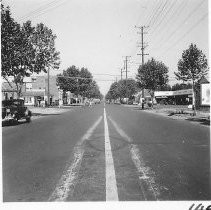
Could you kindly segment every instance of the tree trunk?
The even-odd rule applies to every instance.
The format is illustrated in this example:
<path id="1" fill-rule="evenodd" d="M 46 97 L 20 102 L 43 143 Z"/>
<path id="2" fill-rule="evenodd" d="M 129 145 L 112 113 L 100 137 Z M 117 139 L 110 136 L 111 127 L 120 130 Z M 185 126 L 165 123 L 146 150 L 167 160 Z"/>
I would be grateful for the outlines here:
<path id="1" fill-rule="evenodd" d="M 151 96 L 151 99 L 152 103 L 151 107 L 153 110 L 153 98 L 155 97 Z"/>
<path id="2" fill-rule="evenodd" d="M 144 109 L 145 98 L 144 97 L 144 87 L 142 90 L 142 96 L 140 97 L 144 98 L 142 100 L 142 109 Z"/>
<path id="3" fill-rule="evenodd" d="M 3 77 L 7 82 L 11 88 L 13 88 L 11 84 L 7 78 L 8 77 L 4 77 L 3 75 Z"/>
<path id="4" fill-rule="evenodd" d="M 151 105 L 151 109 L 153 109 L 153 101 L 154 95 L 154 91 L 152 91 L 150 95 L 151 95 L 151 100 L 152 104 Z"/>
<path id="5" fill-rule="evenodd" d="M 193 79 L 192 92 L 193 92 L 192 95 L 192 104 L 193 116 L 197 115 L 196 114 L 195 100 L 195 92 L 194 91 L 195 83 Z"/>
<path id="6" fill-rule="evenodd" d="M 19 85 L 17 84 L 16 83 L 17 95 L 17 99 L 21 98 L 20 97 Z"/>

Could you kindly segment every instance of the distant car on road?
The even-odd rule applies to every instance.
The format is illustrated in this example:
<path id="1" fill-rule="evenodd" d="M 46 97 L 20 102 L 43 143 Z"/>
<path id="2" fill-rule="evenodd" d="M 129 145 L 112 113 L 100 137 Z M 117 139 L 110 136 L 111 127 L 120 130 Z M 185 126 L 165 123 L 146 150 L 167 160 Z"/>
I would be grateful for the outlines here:
<path id="1" fill-rule="evenodd" d="M 101 100 L 96 98 L 94 98 L 93 101 L 94 104 L 100 104 Z"/>
<path id="2" fill-rule="evenodd" d="M 24 107 L 24 100 L 22 99 L 13 99 L 9 100 L 3 100 L 2 103 L 2 119 L 3 123 L 4 121 L 16 123 L 21 119 L 26 119 L 27 122 L 29 122 L 31 121 L 31 117 L 32 113 L 25 105 Z"/>

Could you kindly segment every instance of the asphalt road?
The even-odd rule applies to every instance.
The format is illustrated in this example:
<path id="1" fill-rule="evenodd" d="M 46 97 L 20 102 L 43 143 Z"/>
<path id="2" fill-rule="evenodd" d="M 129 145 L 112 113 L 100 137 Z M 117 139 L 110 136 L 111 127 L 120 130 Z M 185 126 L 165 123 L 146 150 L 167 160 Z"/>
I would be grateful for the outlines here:
<path id="1" fill-rule="evenodd" d="M 211 199 L 210 180 L 210 136 L 209 127 L 189 122 L 170 119 L 158 115 L 147 113 L 136 108 L 131 108 L 118 105 L 107 105 L 101 104 L 90 107 L 75 107 L 64 113 L 58 114 L 53 114 L 38 118 L 29 123 L 21 123 L 15 126 L 3 127 L 2 151 L 3 173 L 3 198 L 4 202 L 51 201 L 96 201 L 117 200 L 121 201 L 168 200 L 207 200 Z"/>

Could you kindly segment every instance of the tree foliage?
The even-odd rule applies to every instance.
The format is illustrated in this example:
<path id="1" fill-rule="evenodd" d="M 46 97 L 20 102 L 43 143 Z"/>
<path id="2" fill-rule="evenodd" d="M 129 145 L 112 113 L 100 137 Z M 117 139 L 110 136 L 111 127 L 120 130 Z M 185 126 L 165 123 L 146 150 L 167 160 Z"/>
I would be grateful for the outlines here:
<path id="1" fill-rule="evenodd" d="M 136 81 L 133 79 L 127 79 L 129 80 L 125 80 L 119 81 L 119 89 L 120 97 L 123 98 L 131 98 L 136 92 L 137 94 L 137 89 L 138 89 Z"/>
<path id="2" fill-rule="evenodd" d="M 106 99 L 110 100 L 113 99 L 115 100 L 116 99 L 120 97 L 120 90 L 118 82 L 113 82 L 115 83 L 112 83 L 108 92 L 106 95 Z"/>
<path id="3" fill-rule="evenodd" d="M 186 81 L 190 81 L 194 82 L 198 80 L 203 76 L 207 74 L 208 70 L 208 66 L 206 57 L 202 52 L 202 51 L 198 49 L 196 45 L 192 44 L 191 44 L 188 49 L 183 51 L 182 56 L 178 63 L 178 72 L 174 72 L 176 76 L 176 79 Z"/>
<path id="4" fill-rule="evenodd" d="M 188 83 L 187 84 L 183 83 L 182 84 L 178 83 L 174 84 L 172 87 L 172 91 L 179 90 L 187 89 L 191 89 L 192 88 L 192 84 Z"/>
<path id="5" fill-rule="evenodd" d="M 47 68 L 59 68 L 59 52 L 56 51 L 55 46 L 55 42 L 56 36 L 52 33 L 51 29 L 48 28 L 41 23 L 34 28 L 29 20 L 21 25 L 16 22 L 12 17 L 9 7 L 5 8 L 1 4 L 1 12 L 2 24 L 1 28 L 2 32 L 2 46 L 2 74 L 3 78 L 9 82 L 8 78 L 12 76 L 14 78 L 13 82 L 16 84 L 18 96 L 20 96 L 24 77 L 28 77 L 33 73 L 47 72 Z"/>
<path id="6" fill-rule="evenodd" d="M 193 104 L 194 115 L 196 114 L 195 105 L 195 83 L 200 79 L 207 74 L 208 70 L 208 66 L 206 57 L 201 50 L 198 49 L 196 45 L 191 43 L 191 44 L 188 49 L 184 50 L 182 54 L 182 58 L 179 60 L 178 65 L 178 72 L 174 72 L 176 77 L 176 79 L 184 81 L 192 81 L 193 95 L 192 106 Z"/>
<path id="7" fill-rule="evenodd" d="M 20 35 L 20 25 L 16 22 L 14 20 L 11 16 L 11 15 L 9 7 L 5 8 L 3 4 L 1 4 L 1 24 L 2 22 L 1 29 L 1 60 L 2 58 L 1 63 L 2 75 L 4 79 L 8 80 L 8 77 L 12 75 L 14 70 L 14 69 L 17 65 L 18 58 L 18 51 L 19 53 L 18 45 L 15 43 L 19 43 L 20 39 L 21 38 L 17 35 Z M 13 64 L 15 64 L 15 67 L 14 66 Z"/>
<path id="8" fill-rule="evenodd" d="M 97 81 L 92 81 L 87 91 L 85 96 L 89 98 L 97 98 L 102 99 L 103 97 L 103 96 L 100 92 L 99 87 L 96 82 Z"/>
<path id="9" fill-rule="evenodd" d="M 121 80 L 117 82 L 112 83 L 108 92 L 106 95 L 106 99 L 110 100 L 113 99 L 115 100 L 119 98 L 130 98 L 136 93 L 138 89 L 136 81 L 132 79 L 127 79 L 129 80 Z"/>
<path id="10" fill-rule="evenodd" d="M 78 83 L 78 79 L 80 76 L 80 70 L 76 67 L 74 65 L 72 66 L 67 68 L 67 70 L 65 70 L 64 69 L 63 74 L 59 74 L 57 77 L 57 84 L 59 87 L 61 89 L 66 92 L 67 91 L 69 91 L 73 93 L 77 94 L 78 88 L 79 88 Z"/>
<path id="11" fill-rule="evenodd" d="M 66 92 L 69 91 L 77 96 L 80 95 L 83 97 L 92 98 L 102 98 L 102 94 L 100 92 L 99 88 L 97 84 L 93 79 L 93 77 L 91 73 L 86 68 L 82 68 L 80 69 L 73 65 L 73 66 L 68 67 L 66 71 L 65 69 L 62 74 L 57 75 L 57 84 L 59 87 L 61 89 Z"/>
<path id="12" fill-rule="evenodd" d="M 138 85 L 140 88 L 149 89 L 150 93 L 153 98 L 154 94 L 154 91 L 163 89 L 167 86 L 168 80 L 168 69 L 163 62 L 157 61 L 153 58 L 151 60 L 147 60 L 149 61 L 143 65 L 140 66 L 138 70 L 138 73 L 136 77 Z"/>

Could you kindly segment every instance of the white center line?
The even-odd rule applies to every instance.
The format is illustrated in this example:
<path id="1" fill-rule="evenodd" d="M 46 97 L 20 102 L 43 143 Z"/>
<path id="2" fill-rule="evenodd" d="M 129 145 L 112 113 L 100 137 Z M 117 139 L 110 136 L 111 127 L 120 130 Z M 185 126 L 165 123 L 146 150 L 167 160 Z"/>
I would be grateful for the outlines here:
<path id="1" fill-rule="evenodd" d="M 130 151 L 132 160 L 137 169 L 139 173 L 139 178 L 140 184 L 144 198 L 145 200 L 149 200 L 153 199 L 154 200 L 158 200 L 158 196 L 160 193 L 158 187 L 155 186 L 155 183 L 152 171 L 149 167 L 146 166 L 139 149 L 137 145 L 132 143 L 133 141 L 117 124 L 116 122 L 109 117 L 109 119 L 112 123 L 116 130 L 120 135 L 121 136 L 130 143 L 129 146 Z"/>
<path id="2" fill-rule="evenodd" d="M 81 162 L 83 157 L 84 151 L 83 142 L 88 139 L 89 139 L 93 132 L 97 126 L 101 121 L 102 120 L 102 116 L 92 125 L 94 126 L 90 127 L 74 148 L 74 157 L 72 162 L 71 163 L 71 157 L 66 166 L 66 170 L 64 170 L 63 174 L 60 179 L 55 189 L 49 199 L 49 201 L 65 201 L 68 197 L 73 195 L 74 189 L 77 180 L 79 169 L 80 171 Z"/>
<path id="3" fill-rule="evenodd" d="M 105 153 L 106 171 L 106 201 L 118 201 L 118 196 L 116 180 L 114 165 L 111 149 L 109 134 L 107 119 L 106 114 L 105 107 L 104 110 L 104 124 L 105 142 Z"/>

